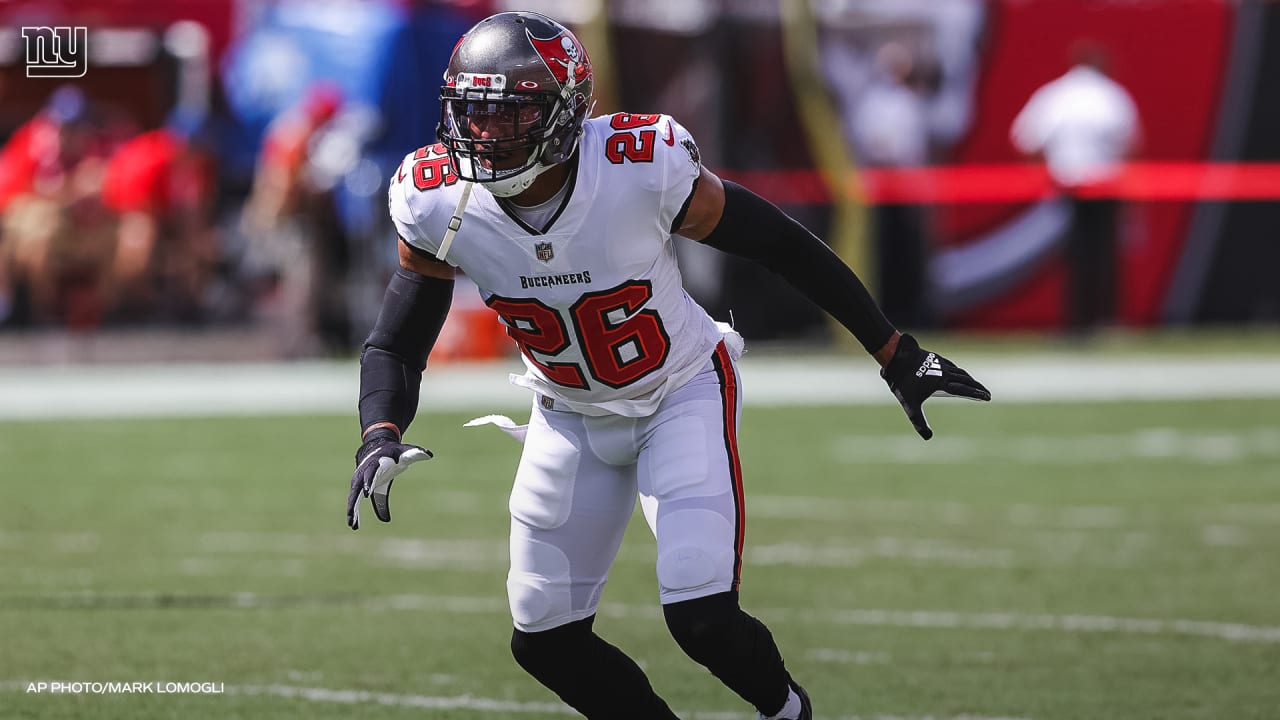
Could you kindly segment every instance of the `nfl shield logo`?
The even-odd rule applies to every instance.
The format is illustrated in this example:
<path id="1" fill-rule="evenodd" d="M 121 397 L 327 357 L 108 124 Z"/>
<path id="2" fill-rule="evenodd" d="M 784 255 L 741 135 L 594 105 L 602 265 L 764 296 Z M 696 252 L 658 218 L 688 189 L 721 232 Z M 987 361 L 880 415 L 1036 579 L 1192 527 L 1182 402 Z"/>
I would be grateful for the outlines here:
<path id="1" fill-rule="evenodd" d="M 535 252 L 537 259 L 544 262 L 548 262 L 553 258 L 554 254 L 551 242 L 543 242 L 535 244 Z"/>

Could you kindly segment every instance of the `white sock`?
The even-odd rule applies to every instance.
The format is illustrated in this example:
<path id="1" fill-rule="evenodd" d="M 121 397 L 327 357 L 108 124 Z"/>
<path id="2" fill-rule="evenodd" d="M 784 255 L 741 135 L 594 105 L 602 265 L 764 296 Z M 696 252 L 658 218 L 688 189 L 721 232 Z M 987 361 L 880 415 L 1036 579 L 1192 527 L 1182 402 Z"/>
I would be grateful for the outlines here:
<path id="1" fill-rule="evenodd" d="M 782 709 L 776 714 L 764 720 L 797 720 L 800 716 L 802 709 L 802 705 L 800 697 L 794 690 L 789 688 L 789 696 Z"/>

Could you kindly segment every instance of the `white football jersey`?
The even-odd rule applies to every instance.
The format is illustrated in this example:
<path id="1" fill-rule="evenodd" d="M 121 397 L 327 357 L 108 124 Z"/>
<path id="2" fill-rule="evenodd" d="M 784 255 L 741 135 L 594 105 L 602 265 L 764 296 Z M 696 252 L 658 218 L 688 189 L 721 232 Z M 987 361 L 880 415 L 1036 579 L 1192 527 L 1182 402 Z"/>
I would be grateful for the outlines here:
<path id="1" fill-rule="evenodd" d="M 543 233 L 527 225 L 480 185 L 475 188 L 445 259 L 477 283 L 485 303 L 499 314 L 521 351 L 528 372 L 511 380 L 589 415 L 614 414 L 637 417 L 653 413 L 665 395 L 690 379 L 707 361 L 723 334 L 709 316 L 684 290 L 670 230 L 690 194 L 701 167 L 697 148 L 688 132 L 667 115 L 618 114 L 586 120 L 567 201 Z M 389 187 L 390 212 L 402 239 L 435 257 L 463 190 L 441 144 L 407 155 Z"/>

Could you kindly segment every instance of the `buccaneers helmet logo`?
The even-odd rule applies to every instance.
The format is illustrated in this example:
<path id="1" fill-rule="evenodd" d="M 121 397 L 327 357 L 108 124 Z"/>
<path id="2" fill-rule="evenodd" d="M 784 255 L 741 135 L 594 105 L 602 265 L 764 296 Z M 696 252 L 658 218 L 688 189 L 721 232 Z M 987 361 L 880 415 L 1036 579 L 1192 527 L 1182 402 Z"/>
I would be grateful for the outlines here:
<path id="1" fill-rule="evenodd" d="M 590 62 L 584 50 L 572 35 L 564 31 L 555 37 L 548 39 L 542 39 L 530 36 L 530 40 L 548 68 L 559 83 L 564 86 L 568 79 L 568 69 L 571 63 L 574 67 L 574 83 L 582 83 L 591 75 Z"/>

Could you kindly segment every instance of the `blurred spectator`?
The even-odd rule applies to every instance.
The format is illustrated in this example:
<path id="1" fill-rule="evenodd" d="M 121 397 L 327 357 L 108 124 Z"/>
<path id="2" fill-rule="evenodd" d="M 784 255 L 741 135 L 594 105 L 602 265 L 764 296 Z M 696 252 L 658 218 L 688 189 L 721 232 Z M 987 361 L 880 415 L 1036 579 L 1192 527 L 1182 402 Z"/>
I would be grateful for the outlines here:
<path id="1" fill-rule="evenodd" d="M 13 324 L 49 324 L 61 321 L 77 328 L 94 327 L 101 320 L 105 288 L 103 268 L 107 265 L 113 249 L 113 218 L 101 203 L 101 187 L 110 144 L 105 134 L 94 124 L 88 101 L 78 88 L 65 86 L 55 91 L 39 114 L 17 130 L 0 155 L 0 209 L 3 213 L 3 229 L 0 235 L 0 320 Z"/>
<path id="2" fill-rule="evenodd" d="M 223 182 L 253 193 L 254 208 L 236 215 L 243 220 L 225 235 L 236 268 L 248 285 L 258 287 L 255 317 L 279 325 L 283 353 L 296 356 L 326 350 L 349 353 L 367 334 L 388 279 L 398 265 L 394 246 L 383 242 L 392 228 L 386 212 L 385 184 L 408 150 L 431 143 L 439 112 L 438 91 L 442 74 L 458 37 L 487 13 L 487 3 L 383 0 L 277 0 L 253 5 L 238 36 L 217 65 L 228 106 L 228 139 L 219 156 Z M 305 98 L 319 83 L 328 83 L 341 105 L 320 127 L 308 127 Z M 268 135 L 285 138 L 295 157 L 264 148 Z"/>
<path id="3" fill-rule="evenodd" d="M 217 261 L 217 248 L 211 224 L 211 206 L 215 182 L 213 161 L 200 134 L 207 119 L 200 115 L 180 111 L 171 116 L 164 127 L 141 134 L 122 144 L 112 156 L 103 186 L 103 203 L 118 214 L 118 228 L 107 288 L 110 318 L 116 322 L 174 321 L 191 322 L 202 320 L 205 289 Z"/>
<path id="4" fill-rule="evenodd" d="M 335 177 L 317 164 L 317 148 L 332 129 L 345 100 L 335 85 L 322 81 L 311 85 L 299 105 L 284 112 L 269 126 L 256 167 L 253 186 L 244 211 L 243 228 L 249 239 L 247 266 L 260 280 L 259 314 L 268 322 L 277 325 L 282 354 L 293 357 L 315 354 L 323 346 L 334 351 L 345 350 L 348 342 L 347 319 L 343 279 L 347 241 L 335 211 L 333 192 Z"/>
<path id="5" fill-rule="evenodd" d="M 863 92 L 882 79 L 880 49 L 889 42 L 909 49 L 912 66 L 912 86 L 920 93 L 932 160 L 945 156 L 969 129 L 974 115 L 975 89 L 979 72 L 981 46 L 988 8 L 984 0 L 844 0 L 816 4 L 815 10 L 823 23 L 820 51 L 828 82 L 840 104 L 849 109 L 859 106 Z M 852 112 L 845 114 L 849 136 L 853 137 Z"/>
<path id="6" fill-rule="evenodd" d="M 320 131 L 334 118 L 343 102 L 341 92 L 334 86 L 321 81 L 311 87 L 299 105 L 280 115 L 268 128 L 256 169 L 253 194 L 248 209 L 253 222 L 263 225 L 270 225 L 298 211 L 301 205 L 305 203 L 309 188 L 305 176 L 309 152 Z"/>
<path id="7" fill-rule="evenodd" d="M 928 162 L 929 135 L 926 103 L 918 84 L 920 79 L 910 47 L 898 42 L 887 42 L 876 51 L 874 77 L 862 94 L 851 118 L 853 141 L 862 164 L 873 167 L 915 167 Z M 880 302 L 885 313 L 895 324 L 918 327 L 929 323 L 926 280 L 927 251 L 922 210 L 919 206 L 903 204 L 881 204 L 874 208 L 873 224 L 876 240 Z"/>
<path id="8" fill-rule="evenodd" d="M 813 7 L 821 23 L 819 50 L 826 81 L 838 106 L 843 129 L 860 166 L 890 168 L 914 167 L 947 160 L 956 143 L 967 133 L 973 119 L 981 43 L 987 8 L 983 0 L 843 0 L 833 3 L 818 3 Z M 926 327 L 936 322 L 935 291 L 931 283 L 931 209 L 904 204 L 881 204 L 869 209 L 871 239 L 878 282 L 877 296 L 887 316 L 903 326 Z"/>
<path id="9" fill-rule="evenodd" d="M 1068 72 L 1037 90 L 1016 118 L 1011 129 L 1011 141 L 1022 153 L 1043 158 L 1052 179 L 1071 200 L 1073 215 L 1065 249 L 1068 272 L 1066 302 L 1068 329 L 1078 332 L 1114 322 L 1116 316 L 1117 240 L 1118 199 L 1090 196 L 1118 176 L 1122 163 L 1135 149 L 1139 132 L 1139 117 L 1132 96 L 1107 74 L 1107 58 L 1099 46 L 1084 43 L 1075 52 L 1076 64 Z"/>
<path id="10" fill-rule="evenodd" d="M 910 49 L 898 42 L 888 42 L 877 51 L 874 78 L 863 94 L 852 118 L 854 139 L 862 161 L 873 166 L 919 166 L 928 161 L 928 139 L 924 100 L 916 84 L 915 62 Z"/>

